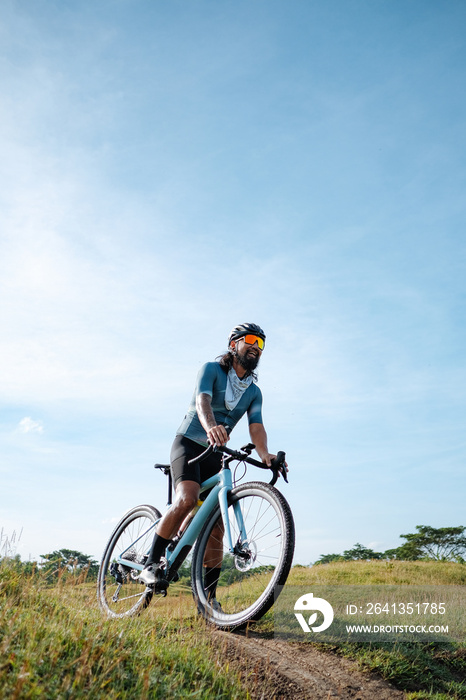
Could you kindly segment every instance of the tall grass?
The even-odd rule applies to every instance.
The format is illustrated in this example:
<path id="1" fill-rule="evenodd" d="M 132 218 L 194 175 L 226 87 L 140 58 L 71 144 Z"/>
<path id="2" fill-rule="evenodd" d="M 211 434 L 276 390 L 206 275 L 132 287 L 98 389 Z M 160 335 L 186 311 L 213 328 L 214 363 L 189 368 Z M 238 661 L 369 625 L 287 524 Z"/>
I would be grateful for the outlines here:
<path id="1" fill-rule="evenodd" d="M 83 584 L 68 578 L 51 585 L 39 575 L 28 576 L 5 561 L 0 566 L 0 696 L 3 700 L 42 698 L 85 698 L 113 700 L 119 698 L 244 698 L 248 696 L 237 672 L 224 663 L 222 649 L 216 648 L 202 621 L 195 616 L 192 601 L 182 592 L 155 605 L 138 619 L 105 620 L 95 602 L 95 584 Z"/>
<path id="2" fill-rule="evenodd" d="M 380 642 L 354 643 L 345 642 L 329 644 L 314 644 L 320 649 L 333 652 L 355 660 L 363 671 L 374 671 L 406 693 L 407 700 L 466 700 L 466 640 L 462 642 L 397 642 L 390 644 Z M 426 561 L 409 562 L 397 561 L 352 561 L 334 562 L 309 568 L 297 566 L 292 569 L 287 583 L 296 586 L 308 586 L 311 591 L 313 585 L 372 585 L 376 584 L 426 586 L 464 586 L 466 582 L 466 564 Z M 264 634 L 271 634 L 271 617 L 260 625 Z"/>
<path id="3" fill-rule="evenodd" d="M 96 605 L 95 583 L 86 583 L 82 577 L 61 575 L 53 583 L 39 572 L 27 574 L 12 561 L 4 560 L 0 564 L 0 696 L 2 700 L 57 699 L 121 700 L 127 698 L 198 698 L 211 700 L 275 696 L 267 678 L 258 679 L 253 670 L 245 672 L 247 660 L 229 664 L 226 650 L 196 614 L 189 588 L 171 585 L 167 599 L 157 597 L 139 618 L 122 620 L 106 620 Z M 353 658 L 363 670 L 374 671 L 407 693 L 407 700 L 466 700 L 466 643 L 399 643 L 392 645 L 377 643 L 316 645 L 323 650 Z M 431 562 L 339 562 L 311 567 L 293 567 L 288 582 L 295 586 L 346 584 L 351 585 L 395 584 L 432 585 L 464 585 L 466 581 L 466 565 Z M 273 633 L 273 609 L 253 630 L 266 638 Z"/>

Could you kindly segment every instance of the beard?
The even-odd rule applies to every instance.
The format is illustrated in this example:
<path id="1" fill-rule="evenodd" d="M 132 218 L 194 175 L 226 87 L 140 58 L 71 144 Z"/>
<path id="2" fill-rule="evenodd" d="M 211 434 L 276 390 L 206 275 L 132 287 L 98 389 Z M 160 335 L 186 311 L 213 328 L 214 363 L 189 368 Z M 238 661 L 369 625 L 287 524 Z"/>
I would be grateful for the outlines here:
<path id="1" fill-rule="evenodd" d="M 256 368 L 259 362 L 260 358 L 258 354 L 253 353 L 247 348 L 240 354 L 237 350 L 234 354 L 237 360 L 241 367 L 247 371 L 248 373 L 252 373 Z"/>

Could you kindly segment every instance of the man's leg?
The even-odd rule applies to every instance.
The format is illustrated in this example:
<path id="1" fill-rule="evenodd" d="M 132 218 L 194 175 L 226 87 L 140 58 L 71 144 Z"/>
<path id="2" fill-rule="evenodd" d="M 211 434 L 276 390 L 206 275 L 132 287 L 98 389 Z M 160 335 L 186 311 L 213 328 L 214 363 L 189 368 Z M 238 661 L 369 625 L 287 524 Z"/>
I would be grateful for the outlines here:
<path id="1" fill-rule="evenodd" d="M 200 488 L 199 483 L 192 481 L 181 481 L 176 488 L 175 495 L 175 500 L 173 504 L 157 525 L 157 529 L 145 567 L 140 575 L 139 579 L 148 585 L 152 585 L 158 580 L 157 575 L 157 566 L 169 543 L 186 517 L 197 504 L 199 496 Z"/>
<path id="2" fill-rule="evenodd" d="M 209 600 L 215 599 L 217 586 L 221 571 L 221 567 L 223 558 L 223 548 L 224 526 L 221 516 L 213 529 L 207 544 L 203 562 L 204 568 L 204 587 Z"/>
<path id="3" fill-rule="evenodd" d="M 157 534 L 162 537 L 170 539 L 175 535 L 186 516 L 191 512 L 198 502 L 200 490 L 200 486 L 196 481 L 180 481 L 175 490 L 175 501 L 165 515 L 162 517 L 157 526 Z"/>

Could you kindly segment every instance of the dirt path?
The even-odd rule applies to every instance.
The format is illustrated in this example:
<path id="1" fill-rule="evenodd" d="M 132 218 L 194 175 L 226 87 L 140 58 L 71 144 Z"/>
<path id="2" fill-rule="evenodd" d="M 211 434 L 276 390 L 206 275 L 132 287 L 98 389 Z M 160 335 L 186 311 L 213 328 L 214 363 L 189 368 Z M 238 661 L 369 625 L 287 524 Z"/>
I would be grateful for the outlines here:
<path id="1" fill-rule="evenodd" d="M 225 645 L 227 657 L 232 661 L 236 661 L 253 700 L 401 700 L 405 697 L 403 692 L 396 689 L 374 674 L 364 674 L 358 671 L 355 663 L 330 653 L 323 653 L 304 643 L 292 643 L 270 639 L 264 639 L 253 634 L 246 637 L 238 634 L 216 631 L 213 635 Z"/>

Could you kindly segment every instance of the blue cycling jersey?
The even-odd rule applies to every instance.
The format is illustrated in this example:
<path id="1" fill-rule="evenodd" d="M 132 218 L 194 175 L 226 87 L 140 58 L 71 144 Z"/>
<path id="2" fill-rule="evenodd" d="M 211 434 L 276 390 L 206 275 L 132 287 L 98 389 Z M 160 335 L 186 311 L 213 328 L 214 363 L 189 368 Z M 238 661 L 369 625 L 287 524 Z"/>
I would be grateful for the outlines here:
<path id="1" fill-rule="evenodd" d="M 199 420 L 196 408 L 196 399 L 199 394 L 204 393 L 212 397 L 211 405 L 217 424 L 222 424 L 232 430 L 244 414 L 247 412 L 249 424 L 256 423 L 263 423 L 262 416 L 262 394 L 258 386 L 254 382 L 246 389 L 238 403 L 234 409 L 228 410 L 225 405 L 225 394 L 227 382 L 227 375 L 218 362 L 207 362 L 201 369 L 198 374 L 196 386 L 187 413 L 177 431 L 177 435 L 183 435 L 194 441 L 204 445 L 208 445 L 207 435 Z"/>

